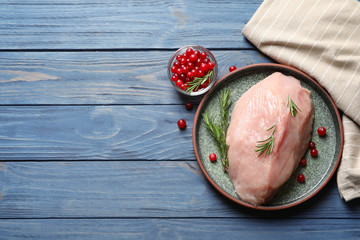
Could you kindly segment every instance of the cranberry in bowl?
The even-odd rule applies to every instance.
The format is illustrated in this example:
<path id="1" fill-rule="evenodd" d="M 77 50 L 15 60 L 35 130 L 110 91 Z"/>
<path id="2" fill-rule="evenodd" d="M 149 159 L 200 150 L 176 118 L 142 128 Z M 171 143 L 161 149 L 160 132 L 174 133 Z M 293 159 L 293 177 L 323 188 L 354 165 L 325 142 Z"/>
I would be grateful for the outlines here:
<path id="1" fill-rule="evenodd" d="M 213 54 L 207 49 L 203 47 L 195 45 L 188 45 L 190 46 L 185 46 L 177 50 L 171 57 L 168 64 L 168 77 L 171 83 L 177 91 L 185 95 L 190 96 L 197 96 L 201 95 L 205 93 L 215 84 L 217 76 L 218 69 L 216 60 Z"/>

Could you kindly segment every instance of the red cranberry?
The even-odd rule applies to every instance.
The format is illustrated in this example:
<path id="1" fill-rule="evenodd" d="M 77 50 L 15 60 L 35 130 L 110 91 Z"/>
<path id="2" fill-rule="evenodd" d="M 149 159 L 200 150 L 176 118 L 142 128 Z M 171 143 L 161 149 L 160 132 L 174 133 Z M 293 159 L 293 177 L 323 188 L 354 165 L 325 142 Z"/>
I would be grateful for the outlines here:
<path id="1" fill-rule="evenodd" d="M 217 159 L 217 157 L 215 153 L 211 153 L 209 156 L 209 158 L 211 162 L 215 162 Z"/>
<path id="2" fill-rule="evenodd" d="M 306 166 L 307 164 L 307 162 L 306 158 L 302 158 L 300 161 L 299 165 L 302 166 Z"/>
<path id="3" fill-rule="evenodd" d="M 193 108 L 193 104 L 189 102 L 188 103 L 187 102 L 185 106 L 187 110 L 191 110 Z"/>
<path id="4" fill-rule="evenodd" d="M 231 72 L 237 69 L 236 66 L 232 66 L 229 68 L 229 72 Z"/>
<path id="5" fill-rule="evenodd" d="M 179 128 L 181 129 L 185 129 L 186 127 L 186 121 L 184 119 L 180 119 L 180 121 L 179 119 L 177 123 Z"/>
<path id="6" fill-rule="evenodd" d="M 311 149 L 310 153 L 312 157 L 317 157 L 318 153 L 317 149 L 313 148 L 315 149 Z"/>
<path id="7" fill-rule="evenodd" d="M 317 131 L 320 137 L 321 136 L 322 137 L 326 135 L 326 128 L 324 127 L 319 127 Z"/>
<path id="8" fill-rule="evenodd" d="M 305 176 L 303 174 L 299 174 L 297 177 L 297 181 L 300 183 L 303 183 L 305 180 Z"/>

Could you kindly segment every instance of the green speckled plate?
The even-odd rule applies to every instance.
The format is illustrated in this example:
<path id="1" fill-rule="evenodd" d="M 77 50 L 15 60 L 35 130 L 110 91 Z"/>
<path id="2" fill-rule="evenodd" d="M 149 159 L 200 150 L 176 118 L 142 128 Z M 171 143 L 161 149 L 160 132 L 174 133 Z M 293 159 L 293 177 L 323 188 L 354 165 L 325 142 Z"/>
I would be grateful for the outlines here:
<path id="1" fill-rule="evenodd" d="M 197 160 L 202 171 L 211 184 L 226 197 L 242 205 L 253 208 L 264 210 L 275 210 L 287 208 L 297 205 L 311 198 L 323 188 L 333 175 L 340 161 L 343 143 L 343 131 L 339 113 L 334 103 L 326 91 L 316 82 L 307 75 L 296 69 L 284 65 L 267 63 L 265 64 L 257 64 L 246 66 L 226 75 L 221 79 L 217 83 L 203 98 L 197 110 L 194 121 L 193 130 L 193 142 L 194 150 Z M 202 113 L 208 111 L 214 117 L 219 116 L 219 108 L 218 99 L 219 91 L 223 88 L 231 89 L 231 99 L 234 104 L 241 95 L 258 82 L 274 72 L 281 72 L 286 75 L 290 75 L 301 81 L 302 86 L 310 90 L 314 104 L 315 116 L 313 128 L 312 139 L 316 144 L 319 154 L 315 159 L 311 157 L 308 150 L 304 157 L 308 159 L 306 167 L 298 167 L 288 181 L 283 185 L 275 196 L 270 202 L 263 206 L 254 206 L 242 201 L 236 193 L 229 176 L 223 171 L 220 160 L 214 163 L 210 162 L 208 157 L 211 152 L 217 153 L 217 147 L 212 137 L 208 132 L 202 119 Z M 316 131 L 319 126 L 325 126 L 327 130 L 326 137 L 319 137 Z M 297 182 L 296 177 L 299 173 L 303 173 L 307 180 L 301 184 Z"/>

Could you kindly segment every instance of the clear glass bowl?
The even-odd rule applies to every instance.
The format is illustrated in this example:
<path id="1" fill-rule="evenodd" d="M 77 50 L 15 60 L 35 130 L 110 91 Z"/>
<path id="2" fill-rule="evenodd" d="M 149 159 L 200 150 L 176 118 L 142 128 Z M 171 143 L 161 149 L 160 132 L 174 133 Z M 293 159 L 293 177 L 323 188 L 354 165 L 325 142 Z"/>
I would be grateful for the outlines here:
<path id="1" fill-rule="evenodd" d="M 168 68 L 167 72 L 168 74 L 168 78 L 170 82 L 176 90 L 185 95 L 190 96 L 199 96 L 207 92 L 215 83 L 217 79 L 218 69 L 217 63 L 215 58 L 213 54 L 207 49 L 201 46 L 193 45 L 189 45 L 181 48 L 176 51 L 171 57 L 168 63 Z M 171 72 L 171 68 L 173 65 L 175 61 L 177 61 L 176 57 L 185 53 L 188 48 L 194 49 L 192 50 L 196 51 L 197 50 L 201 52 L 205 52 L 209 60 L 214 63 L 214 68 L 212 69 L 213 73 L 211 77 L 211 80 L 209 84 L 206 88 L 201 88 L 196 91 L 188 92 L 185 90 L 180 89 L 180 87 L 176 86 L 176 81 L 171 80 L 174 73 Z"/>

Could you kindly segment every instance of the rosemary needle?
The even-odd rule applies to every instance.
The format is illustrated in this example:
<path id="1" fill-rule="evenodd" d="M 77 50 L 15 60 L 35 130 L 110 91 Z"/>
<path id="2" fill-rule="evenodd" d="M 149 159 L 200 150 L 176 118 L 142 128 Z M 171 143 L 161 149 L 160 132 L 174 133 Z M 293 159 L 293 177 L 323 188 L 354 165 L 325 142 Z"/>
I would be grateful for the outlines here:
<path id="1" fill-rule="evenodd" d="M 299 110 L 301 112 L 300 108 L 293 102 L 289 95 L 288 96 L 286 104 L 288 107 L 289 105 L 289 109 L 292 116 L 293 116 L 294 118 Z"/>
<path id="2" fill-rule="evenodd" d="M 264 153 L 265 151 L 265 156 L 269 155 L 272 151 L 274 146 L 274 139 L 273 135 L 276 129 L 276 122 L 275 124 L 266 130 L 267 131 L 268 131 L 272 130 L 271 134 L 267 139 L 259 141 L 257 141 L 256 149 L 254 149 L 255 152 L 259 152 L 259 153 L 258 157 Z"/>
<path id="3" fill-rule="evenodd" d="M 190 93 L 191 92 L 195 91 L 199 89 L 200 85 L 207 81 L 207 79 L 209 79 L 209 83 L 211 83 L 213 74 L 213 70 L 212 69 L 209 73 L 200 78 L 196 77 L 193 81 L 189 82 L 188 83 L 189 87 L 185 90 Z"/>

